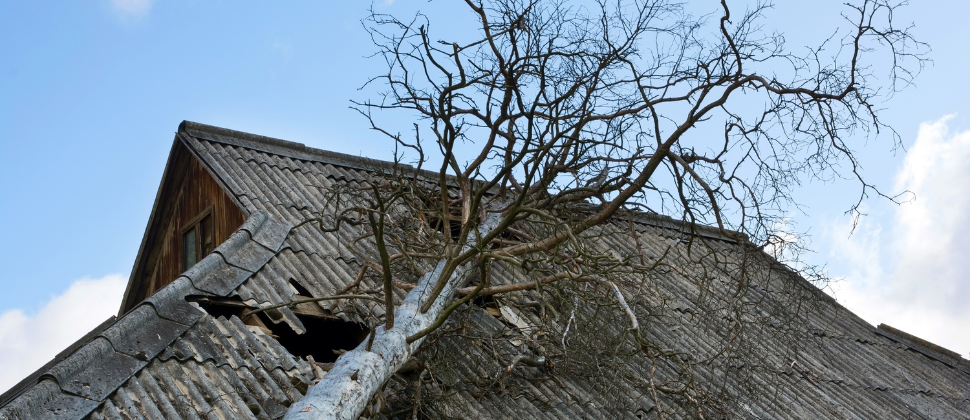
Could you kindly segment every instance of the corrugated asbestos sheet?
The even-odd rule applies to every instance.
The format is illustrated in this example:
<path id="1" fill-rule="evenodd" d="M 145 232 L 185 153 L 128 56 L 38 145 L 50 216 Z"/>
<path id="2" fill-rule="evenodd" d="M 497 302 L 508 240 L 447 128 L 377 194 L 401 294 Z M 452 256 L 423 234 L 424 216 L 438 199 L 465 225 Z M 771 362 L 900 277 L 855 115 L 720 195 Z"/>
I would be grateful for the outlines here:
<path id="1" fill-rule="evenodd" d="M 174 282 L 26 382 L 0 397 L 0 419 L 182 419 L 278 418 L 314 383 L 314 368 L 260 328 L 246 325 L 237 317 L 213 312 L 184 298 L 228 298 L 247 305 L 265 307 L 294 300 L 300 287 L 313 296 L 330 296 L 353 282 L 361 263 L 348 246 L 357 236 L 350 229 L 328 234 L 302 222 L 316 213 L 333 209 L 320 192 L 333 185 L 359 182 L 383 163 L 306 148 L 302 145 L 186 122 L 177 135 L 248 210 L 251 216 L 229 240 Z M 694 236 L 685 234 L 673 220 L 645 215 L 629 222 L 633 228 L 607 225 L 596 232 L 589 245 L 624 256 L 660 257 L 684 266 L 652 277 L 653 291 L 640 290 L 636 279 L 616 279 L 631 306 L 651 312 L 642 332 L 666 351 L 692 364 L 692 381 L 703 384 L 701 394 L 718 418 L 970 419 L 970 363 L 952 353 L 885 326 L 875 329 L 785 269 L 770 275 L 746 294 L 754 321 L 743 331 L 746 345 L 737 357 L 722 357 L 730 316 L 713 317 L 698 310 L 705 288 L 728 289 L 738 281 L 722 269 L 703 273 L 711 281 L 702 285 L 692 281 L 686 248 Z M 505 305 L 490 313 L 476 306 L 453 316 L 465 333 L 443 336 L 423 350 L 422 357 L 432 375 L 389 382 L 384 418 L 410 418 L 412 408 L 392 413 L 394 395 L 412 395 L 418 387 L 427 398 L 419 411 L 426 418 L 658 418 L 691 418 L 698 415 L 675 389 L 655 396 L 647 379 L 677 379 L 677 363 L 620 350 L 630 322 L 625 317 L 605 316 L 591 304 L 575 304 L 570 313 L 551 313 L 528 306 Z M 338 303 L 319 303 L 320 309 L 352 323 L 383 312 L 375 302 Z M 556 364 L 543 360 L 515 364 L 551 351 L 531 345 L 543 333 L 562 337 Z M 300 334 L 309 328 L 294 311 L 282 307 L 270 318 Z M 493 274 L 495 284 L 531 281 L 521 270 L 498 265 Z M 729 255 L 734 244 L 712 235 L 705 244 Z M 588 355 L 582 351 L 614 347 L 619 351 Z M 793 308 L 788 304 L 807 300 L 811 309 Z M 535 291 L 523 292 L 523 298 L 539 298 Z"/>

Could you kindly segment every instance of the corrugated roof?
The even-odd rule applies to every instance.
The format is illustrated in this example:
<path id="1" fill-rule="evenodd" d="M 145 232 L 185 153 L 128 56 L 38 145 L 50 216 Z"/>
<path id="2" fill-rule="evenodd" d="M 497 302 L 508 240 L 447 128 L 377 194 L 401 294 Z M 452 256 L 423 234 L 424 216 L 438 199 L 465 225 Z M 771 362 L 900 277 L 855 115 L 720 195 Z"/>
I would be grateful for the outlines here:
<path id="1" fill-rule="evenodd" d="M 544 299 L 556 303 L 539 307 L 504 300 L 498 317 L 474 305 L 454 315 L 451 325 L 463 333 L 442 335 L 425 346 L 420 356 L 431 376 L 403 373 L 385 389 L 385 417 L 409 415 L 418 382 L 422 383 L 421 413 L 430 418 L 654 418 L 659 410 L 672 419 L 696 416 L 691 399 L 701 398 L 707 414 L 728 418 L 970 418 L 970 365 L 965 359 L 893 329 L 872 327 L 797 275 L 760 256 L 764 271 L 739 302 L 719 304 L 713 295 L 736 286 L 731 267 L 695 255 L 704 250 L 735 256 L 743 247 L 709 227 L 689 232 L 682 223 L 661 216 L 640 214 L 631 220 L 595 229 L 587 237 L 588 245 L 623 258 L 665 256 L 672 269 L 652 271 L 648 282 L 633 272 L 613 278 L 634 309 L 644 314 L 642 330 L 661 356 L 650 358 L 624 344 L 629 322 L 621 313 L 596 310 L 605 303 L 565 286 L 547 290 Z M 280 418 L 314 381 L 313 367 L 257 327 L 246 326 L 238 317 L 209 313 L 186 296 L 232 299 L 245 305 L 264 307 L 293 301 L 298 295 L 292 281 L 316 297 L 335 294 L 353 282 L 363 262 L 347 247 L 358 235 L 345 229 L 330 233 L 300 223 L 313 215 L 334 210 L 321 192 L 329 186 L 360 182 L 388 163 L 312 149 L 296 143 L 187 122 L 180 127 L 178 136 L 247 209 L 251 216 L 229 240 L 171 284 L 0 398 L 0 419 L 39 418 Z M 384 312 L 377 302 L 330 302 L 313 305 L 348 321 L 363 322 Z M 671 388 L 657 395 L 651 392 L 650 377 L 656 381 L 695 382 L 700 392 L 687 398 Z M 498 264 L 492 277 L 495 285 L 535 280 L 521 269 Z M 308 328 L 294 310 L 280 307 L 274 320 L 300 334 Z M 521 300 L 540 301 L 539 291 L 516 292 Z M 746 308 L 742 316 L 724 312 L 737 307 Z"/>

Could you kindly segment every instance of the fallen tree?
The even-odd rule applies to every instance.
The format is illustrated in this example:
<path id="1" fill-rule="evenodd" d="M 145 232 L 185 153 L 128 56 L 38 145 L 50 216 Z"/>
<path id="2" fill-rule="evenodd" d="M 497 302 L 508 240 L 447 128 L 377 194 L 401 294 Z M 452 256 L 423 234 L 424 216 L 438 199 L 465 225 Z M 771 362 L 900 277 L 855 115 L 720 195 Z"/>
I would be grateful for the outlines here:
<path id="1" fill-rule="evenodd" d="M 912 79 L 924 61 L 907 28 L 894 27 L 892 16 L 898 5 L 884 0 L 864 0 L 846 9 L 847 33 L 842 39 L 829 39 L 800 56 L 785 49 L 783 38 L 762 28 L 765 5 L 757 5 L 739 16 L 722 0 L 717 16 L 692 17 L 683 4 L 665 0 L 578 3 L 517 0 L 465 2 L 478 24 L 476 38 L 462 42 L 436 41 L 422 14 L 410 22 L 374 12 L 366 23 L 389 72 L 370 81 L 384 88 L 381 101 L 355 103 L 355 107 L 402 151 L 397 160 L 412 159 L 416 168 L 377 172 L 362 186 L 336 188 L 330 192 L 336 210 L 313 221 L 326 231 L 354 227 L 364 232 L 352 246 L 363 263 L 356 284 L 341 293 L 352 293 L 369 279 L 380 286 L 385 314 L 366 342 L 339 358 L 330 372 L 287 412 L 286 419 L 357 418 L 369 408 L 385 383 L 457 309 L 479 297 L 532 289 L 559 282 L 588 282 L 598 286 L 581 290 L 603 300 L 630 322 L 629 344 L 650 359 L 678 360 L 689 378 L 690 366 L 640 333 L 640 320 L 612 278 L 646 276 L 655 270 L 680 270 L 698 280 L 711 275 L 667 264 L 667 254 L 629 258 L 591 245 L 591 238 L 619 221 L 650 213 L 677 215 L 690 232 L 706 231 L 739 244 L 738 250 L 726 251 L 706 246 L 698 257 L 730 260 L 731 292 L 708 288 L 717 304 L 710 312 L 746 320 L 743 298 L 748 289 L 751 252 L 795 246 L 776 235 L 777 227 L 792 204 L 791 191 L 806 178 L 851 177 L 861 185 L 860 201 L 871 193 L 895 200 L 862 178 L 852 143 L 887 128 L 879 119 L 877 101 Z M 403 110 L 418 115 L 411 138 L 379 125 L 374 111 Z M 650 376 L 650 391 L 680 395 L 695 405 L 698 418 L 709 408 L 691 378 L 679 386 L 656 384 Z M 500 263 L 536 275 L 532 283 L 491 285 L 489 272 Z M 889 58 L 888 78 L 877 78 L 870 63 L 878 53 Z M 563 350 L 574 316 L 570 315 L 561 339 Z M 399 304 L 393 297 L 399 289 L 411 290 Z M 512 360 L 509 370 L 524 359 Z"/>

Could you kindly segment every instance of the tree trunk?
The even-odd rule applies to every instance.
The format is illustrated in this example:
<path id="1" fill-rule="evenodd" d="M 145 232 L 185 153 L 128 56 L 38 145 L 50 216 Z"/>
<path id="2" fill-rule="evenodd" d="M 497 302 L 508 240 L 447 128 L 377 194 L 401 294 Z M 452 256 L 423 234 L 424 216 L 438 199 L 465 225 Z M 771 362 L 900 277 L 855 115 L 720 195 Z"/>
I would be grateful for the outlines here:
<path id="1" fill-rule="evenodd" d="M 460 266 L 455 270 L 436 300 L 426 313 L 421 313 L 420 309 L 428 294 L 438 281 L 446 262 L 443 258 L 433 270 L 423 276 L 401 304 L 394 308 L 395 324 L 393 329 L 387 331 L 383 325 L 376 328 L 370 350 L 366 350 L 369 338 L 352 350 L 340 356 L 332 368 L 317 385 L 311 387 L 303 398 L 291 406 L 284 417 L 285 420 L 335 419 L 357 420 L 381 386 L 408 360 L 425 338 L 419 339 L 408 345 L 407 338 L 425 329 L 437 320 L 449 303 L 460 283 L 473 268 L 470 264 Z M 486 221 L 479 225 L 479 235 L 484 236 L 496 226 L 501 218 L 499 214 L 490 214 Z"/>

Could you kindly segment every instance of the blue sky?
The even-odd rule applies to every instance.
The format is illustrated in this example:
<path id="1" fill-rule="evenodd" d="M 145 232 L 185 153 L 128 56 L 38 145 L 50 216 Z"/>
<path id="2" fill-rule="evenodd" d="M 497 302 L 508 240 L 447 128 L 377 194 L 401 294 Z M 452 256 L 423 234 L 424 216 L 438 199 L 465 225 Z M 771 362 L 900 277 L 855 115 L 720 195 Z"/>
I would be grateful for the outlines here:
<path id="1" fill-rule="evenodd" d="M 5 389 L 115 311 L 142 236 L 177 124 L 186 119 L 300 142 L 320 148 L 380 158 L 391 156 L 387 143 L 368 130 L 366 122 L 347 107 L 350 99 L 368 99 L 357 88 L 382 69 L 379 62 L 365 58 L 372 47 L 359 22 L 367 13 L 367 2 L 265 2 L 126 0 L 0 2 L 0 268 L 0 373 L 0 390 Z M 826 264 L 830 275 L 845 279 L 834 286 L 837 298 L 872 323 L 885 322 L 969 356 L 970 336 L 965 327 L 970 320 L 969 262 L 963 261 L 970 232 L 970 193 L 970 51 L 970 30 L 965 22 L 970 3 L 959 0 L 919 0 L 896 15 L 897 21 L 915 22 L 914 34 L 932 46 L 932 63 L 917 80 L 917 85 L 886 102 L 883 118 L 897 129 L 910 153 L 891 153 L 886 143 L 859 147 L 868 178 L 884 188 L 917 189 L 917 202 L 899 207 L 873 198 L 866 203 L 870 214 L 851 237 L 844 214 L 858 190 L 850 183 L 809 185 L 799 194 L 809 213 L 791 215 L 796 229 L 807 232 L 816 253 L 809 260 Z M 786 3 L 769 12 L 767 24 L 787 32 L 790 46 L 826 36 L 839 20 L 840 0 Z M 459 27 L 467 15 L 446 9 L 455 3 L 400 0 L 374 3 L 377 10 L 408 15 L 416 8 L 443 18 L 441 26 Z"/>

